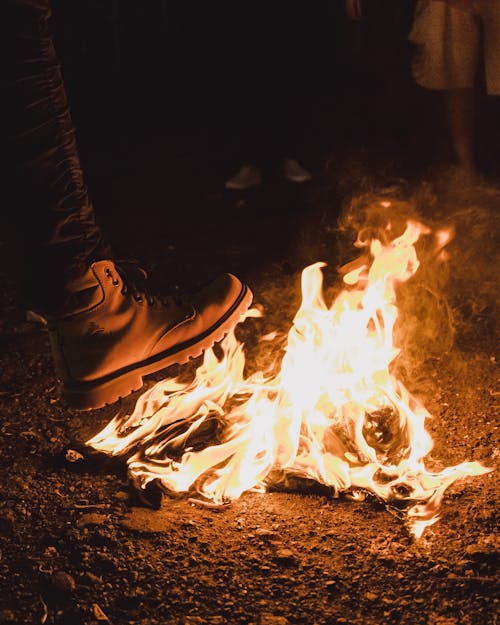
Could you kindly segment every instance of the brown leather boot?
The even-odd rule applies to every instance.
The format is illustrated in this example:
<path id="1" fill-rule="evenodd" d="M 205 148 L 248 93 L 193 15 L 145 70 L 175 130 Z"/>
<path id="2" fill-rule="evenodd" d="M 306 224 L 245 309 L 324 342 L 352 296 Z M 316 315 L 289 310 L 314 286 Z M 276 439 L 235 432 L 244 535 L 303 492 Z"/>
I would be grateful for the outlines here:
<path id="1" fill-rule="evenodd" d="M 71 312 L 48 320 L 51 344 L 57 372 L 63 382 L 63 396 L 71 407 L 82 409 L 100 408 L 142 387 L 142 377 L 176 363 L 184 363 L 223 338 L 238 322 L 251 303 L 252 292 L 233 275 L 225 273 L 187 302 L 173 297 L 149 296 L 145 290 L 138 290 L 120 264 L 105 260 L 93 263 L 85 274 L 68 285 Z"/>

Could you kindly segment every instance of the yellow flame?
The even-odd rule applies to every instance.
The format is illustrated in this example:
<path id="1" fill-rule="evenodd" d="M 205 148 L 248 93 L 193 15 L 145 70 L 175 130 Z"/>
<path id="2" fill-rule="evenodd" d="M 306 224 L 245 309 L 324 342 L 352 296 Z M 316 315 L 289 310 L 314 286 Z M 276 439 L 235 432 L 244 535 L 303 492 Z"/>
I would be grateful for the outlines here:
<path id="1" fill-rule="evenodd" d="M 431 232 L 421 224 L 410 220 L 403 234 L 386 244 L 375 238 L 357 244 L 370 249 L 360 262 L 351 263 L 343 278 L 346 286 L 329 307 L 323 298 L 323 262 L 308 266 L 302 273 L 302 301 L 288 335 L 287 344 L 278 374 L 259 372 L 245 378 L 243 345 L 231 334 L 221 343 L 223 355 L 218 359 L 213 350 L 208 350 L 191 383 L 184 384 L 175 379 L 161 381 L 140 397 L 131 416 L 116 418 L 87 444 L 112 455 L 134 452 L 128 461 L 130 474 L 141 487 L 157 479 L 166 490 L 178 492 L 194 490 L 215 503 L 222 503 L 255 488 L 264 489 L 275 470 L 318 481 L 337 492 L 360 489 L 370 491 L 389 504 L 406 502 L 408 520 L 414 536 L 421 536 L 426 527 L 437 521 L 444 490 L 459 477 L 484 474 L 488 469 L 472 461 L 431 474 L 423 463 L 433 444 L 425 426 L 427 411 L 390 372 L 390 366 L 399 351 L 393 344 L 393 329 L 397 319 L 396 286 L 412 277 L 420 266 L 414 246 L 421 235 Z M 436 233 L 436 255 L 440 254 L 452 235 L 451 231 Z M 246 316 L 260 316 L 254 308 Z M 273 341 L 274 334 L 262 338 Z"/>

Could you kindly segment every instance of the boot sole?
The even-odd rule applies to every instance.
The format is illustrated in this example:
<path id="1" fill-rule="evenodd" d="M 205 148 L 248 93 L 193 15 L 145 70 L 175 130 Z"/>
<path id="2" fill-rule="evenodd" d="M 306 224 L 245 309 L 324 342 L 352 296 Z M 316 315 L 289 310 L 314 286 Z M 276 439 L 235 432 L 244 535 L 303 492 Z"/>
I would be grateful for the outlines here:
<path id="1" fill-rule="evenodd" d="M 150 374 L 155 373 L 174 364 L 183 364 L 201 355 L 204 351 L 223 339 L 238 323 L 242 314 L 247 311 L 252 301 L 253 295 L 249 288 L 245 284 L 239 297 L 233 305 L 217 323 L 209 328 L 202 334 L 138 363 L 130 365 L 99 379 L 70 386 L 66 385 L 62 391 L 62 397 L 70 407 L 79 410 L 88 410 L 101 408 L 129 395 L 143 386 L 143 377 Z"/>

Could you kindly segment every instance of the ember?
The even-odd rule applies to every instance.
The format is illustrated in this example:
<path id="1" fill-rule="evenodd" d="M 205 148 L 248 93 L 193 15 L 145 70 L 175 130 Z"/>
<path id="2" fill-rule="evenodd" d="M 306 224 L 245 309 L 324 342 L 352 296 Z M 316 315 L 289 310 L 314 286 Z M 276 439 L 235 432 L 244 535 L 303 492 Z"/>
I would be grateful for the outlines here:
<path id="1" fill-rule="evenodd" d="M 415 245 L 421 236 L 432 236 L 437 262 L 446 261 L 444 248 L 452 235 L 444 230 L 432 234 L 424 224 L 408 220 L 404 233 L 392 239 L 389 225 L 381 235 L 356 241 L 365 254 L 349 265 L 343 279 L 345 286 L 330 305 L 323 298 L 323 263 L 312 264 L 302 272 L 302 302 L 289 333 L 285 352 L 279 366 L 272 371 L 260 371 L 245 378 L 243 345 L 231 334 L 222 341 L 222 358 L 209 349 L 190 384 L 176 379 L 163 380 L 141 396 L 131 416 L 117 417 L 87 443 L 99 450 L 113 455 L 128 454 L 129 473 L 142 489 L 154 480 L 168 492 L 197 492 L 204 502 L 221 505 L 249 490 L 266 490 L 277 471 L 282 474 L 314 480 L 338 492 L 369 491 L 388 504 L 404 508 L 411 532 L 418 537 L 438 519 L 441 501 L 446 488 L 460 477 L 482 474 L 491 470 L 476 462 L 465 462 L 434 474 L 426 469 L 425 459 L 434 445 L 424 425 L 429 413 L 393 374 L 391 365 L 399 352 L 393 341 L 393 331 L 398 316 L 396 286 L 410 279 L 420 268 Z M 208 427 L 213 434 L 212 445 L 199 444 Z M 255 308 L 246 317 L 260 315 Z"/>

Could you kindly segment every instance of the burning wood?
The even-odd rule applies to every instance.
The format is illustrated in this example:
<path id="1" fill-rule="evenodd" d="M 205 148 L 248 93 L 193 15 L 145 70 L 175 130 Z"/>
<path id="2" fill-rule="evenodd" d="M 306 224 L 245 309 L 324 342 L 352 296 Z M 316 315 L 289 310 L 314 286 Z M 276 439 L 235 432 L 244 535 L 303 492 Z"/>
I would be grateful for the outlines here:
<path id="1" fill-rule="evenodd" d="M 392 339 L 397 316 L 396 285 L 409 280 L 420 268 L 415 245 L 421 236 L 432 236 L 436 262 L 445 262 L 450 233 L 442 230 L 433 235 L 425 225 L 409 220 L 403 234 L 392 239 L 389 225 L 379 238 L 373 234 L 356 244 L 365 250 L 359 260 L 349 264 L 343 278 L 345 286 L 329 306 L 323 296 L 322 262 L 308 267 L 302 272 L 302 302 L 289 332 L 286 348 L 277 372 L 260 371 L 245 378 L 243 345 L 231 334 L 222 341 L 222 358 L 209 349 L 193 380 L 186 384 L 177 379 L 163 380 L 141 396 L 131 416 L 115 418 L 87 444 L 110 455 L 132 454 L 128 461 L 131 479 L 143 489 L 154 481 L 170 492 L 198 492 L 204 505 L 221 505 L 252 489 L 265 490 L 275 472 L 316 481 L 338 492 L 369 491 L 389 505 L 403 507 L 412 533 L 417 537 L 438 519 L 441 501 L 446 488 L 460 477 L 485 473 L 490 470 L 476 462 L 466 462 L 434 474 L 427 470 L 424 460 L 434 445 L 424 425 L 429 413 L 393 374 L 391 365 L 399 352 Z M 247 316 L 259 316 L 255 308 Z M 207 431 L 212 439 L 207 445 Z"/>

